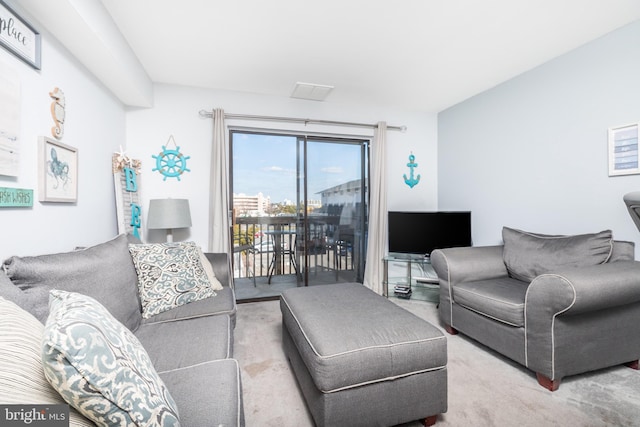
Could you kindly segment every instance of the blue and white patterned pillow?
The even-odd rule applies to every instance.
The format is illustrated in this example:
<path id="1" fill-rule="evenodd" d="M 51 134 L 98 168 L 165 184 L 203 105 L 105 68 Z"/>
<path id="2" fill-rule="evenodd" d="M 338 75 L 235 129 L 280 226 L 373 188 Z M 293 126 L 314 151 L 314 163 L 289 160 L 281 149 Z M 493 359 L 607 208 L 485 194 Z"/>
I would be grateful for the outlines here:
<path id="1" fill-rule="evenodd" d="M 137 272 L 139 290 L 144 318 L 148 318 L 154 315 L 191 302 L 217 295 L 209 281 L 201 260 L 199 247 L 193 242 L 177 242 L 175 243 L 141 244 L 130 244 L 129 249 Z"/>
<path id="2" fill-rule="evenodd" d="M 100 426 L 125 425 L 141 425 L 179 426 L 179 419 L 177 407 L 167 388 L 155 370 L 147 353 L 135 336 L 94 299 L 77 293 L 55 290 L 50 293 L 50 313 L 45 326 L 42 348 L 42 358 L 45 377 L 69 404 Z"/>

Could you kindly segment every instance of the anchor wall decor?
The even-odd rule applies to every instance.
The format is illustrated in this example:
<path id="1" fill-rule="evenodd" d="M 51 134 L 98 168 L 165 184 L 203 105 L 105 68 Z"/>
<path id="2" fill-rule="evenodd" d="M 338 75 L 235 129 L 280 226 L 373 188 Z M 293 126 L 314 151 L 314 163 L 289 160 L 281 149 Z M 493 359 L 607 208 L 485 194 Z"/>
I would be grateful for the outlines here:
<path id="1" fill-rule="evenodd" d="M 405 183 L 411 188 L 418 184 L 420 180 L 420 173 L 414 179 L 414 169 L 418 167 L 418 165 L 415 161 L 415 157 L 412 152 L 409 156 L 409 163 L 406 163 L 410 170 L 409 179 L 405 173 L 403 176 Z"/>

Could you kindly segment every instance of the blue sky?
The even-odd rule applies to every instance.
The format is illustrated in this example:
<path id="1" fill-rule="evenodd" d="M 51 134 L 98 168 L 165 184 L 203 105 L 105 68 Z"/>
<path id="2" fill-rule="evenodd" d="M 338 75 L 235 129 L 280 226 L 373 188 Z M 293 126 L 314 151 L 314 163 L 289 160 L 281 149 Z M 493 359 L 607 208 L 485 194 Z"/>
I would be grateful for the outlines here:
<path id="1" fill-rule="evenodd" d="M 245 134 L 235 133 L 233 139 L 233 192 L 254 195 L 262 191 L 264 196 L 271 197 L 271 202 L 281 202 L 286 199 L 293 201 L 296 199 L 296 138 L 292 136 Z M 308 145 L 309 189 L 309 198 L 319 199 L 320 195 L 316 193 L 322 190 L 360 177 L 360 146 L 348 144 L 336 144 L 315 142 Z"/>

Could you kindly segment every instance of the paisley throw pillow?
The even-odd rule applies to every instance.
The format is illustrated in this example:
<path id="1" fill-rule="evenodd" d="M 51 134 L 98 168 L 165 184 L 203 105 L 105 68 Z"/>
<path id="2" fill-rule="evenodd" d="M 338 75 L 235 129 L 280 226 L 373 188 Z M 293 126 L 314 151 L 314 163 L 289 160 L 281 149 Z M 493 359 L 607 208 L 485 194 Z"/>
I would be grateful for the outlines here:
<path id="1" fill-rule="evenodd" d="M 55 290 L 50 293 L 50 314 L 45 326 L 42 344 L 42 359 L 45 377 L 67 402 L 85 416 L 101 426 L 124 425 L 147 425 L 180 426 L 177 407 L 167 388 L 155 370 L 147 353 L 135 336 L 93 298 L 76 293 Z"/>
<path id="2" fill-rule="evenodd" d="M 176 243 L 142 244 L 130 244 L 129 249 L 137 272 L 139 290 L 143 314 L 141 315 L 146 319 L 157 314 L 188 303 L 215 296 L 216 294 L 208 278 L 202 263 L 199 248 L 194 242 L 178 242 Z"/>

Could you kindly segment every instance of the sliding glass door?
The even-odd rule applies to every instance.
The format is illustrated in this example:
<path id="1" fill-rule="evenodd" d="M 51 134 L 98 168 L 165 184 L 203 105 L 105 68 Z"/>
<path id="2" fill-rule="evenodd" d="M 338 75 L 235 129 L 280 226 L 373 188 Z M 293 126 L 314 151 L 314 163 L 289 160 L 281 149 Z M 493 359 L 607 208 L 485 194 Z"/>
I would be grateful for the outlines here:
<path id="1" fill-rule="evenodd" d="M 278 295 L 284 289 L 289 287 L 341 282 L 362 281 L 366 247 L 368 152 L 368 141 L 364 140 L 256 133 L 243 131 L 231 131 L 233 214 L 234 270 L 238 299 L 256 299 Z"/>
<path id="2" fill-rule="evenodd" d="M 368 148 L 366 141 L 329 138 L 299 137 L 298 142 L 298 191 L 301 208 L 297 226 L 305 237 L 303 250 L 298 253 L 298 257 L 305 284 L 312 285 L 319 284 L 362 281 L 364 270 L 364 261 L 367 202 L 367 182 Z"/>

